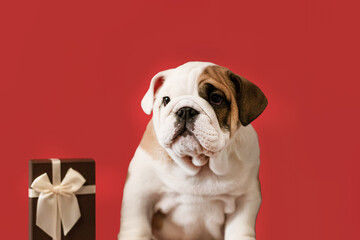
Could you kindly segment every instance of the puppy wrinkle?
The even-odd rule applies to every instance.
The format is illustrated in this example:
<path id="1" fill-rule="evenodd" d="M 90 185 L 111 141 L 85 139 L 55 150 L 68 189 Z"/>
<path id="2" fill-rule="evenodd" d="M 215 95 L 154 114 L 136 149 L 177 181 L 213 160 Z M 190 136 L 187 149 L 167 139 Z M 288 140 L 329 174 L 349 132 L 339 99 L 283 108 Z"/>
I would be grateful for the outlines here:
<path id="1" fill-rule="evenodd" d="M 164 222 L 164 220 L 166 217 L 167 216 L 160 211 L 159 211 L 155 213 L 152 220 L 152 227 L 153 231 L 156 230 L 161 230 L 163 226 Z"/>
<path id="2" fill-rule="evenodd" d="M 140 142 L 139 147 L 152 157 L 152 159 L 163 162 L 165 164 L 174 164 L 174 162 L 173 161 L 164 148 L 161 147 L 157 139 L 154 129 L 153 123 L 153 119 L 151 119 L 148 124 L 144 133 L 143 137 Z"/>

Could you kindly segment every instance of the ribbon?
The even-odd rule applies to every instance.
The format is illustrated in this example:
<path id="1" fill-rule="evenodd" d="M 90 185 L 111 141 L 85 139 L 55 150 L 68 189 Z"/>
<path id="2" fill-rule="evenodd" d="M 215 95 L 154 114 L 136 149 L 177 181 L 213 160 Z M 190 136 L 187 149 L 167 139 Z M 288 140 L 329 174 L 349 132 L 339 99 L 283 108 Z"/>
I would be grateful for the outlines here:
<path id="1" fill-rule="evenodd" d="M 52 162 L 52 185 L 47 174 L 47 173 L 42 174 L 33 181 L 29 190 L 29 198 L 39 197 L 37 205 L 36 220 L 36 225 L 42 229 L 46 233 L 54 240 L 61 240 L 61 225 L 62 223 L 64 236 L 66 236 L 79 219 L 81 216 L 79 205 L 75 194 L 95 194 L 95 185 L 83 186 L 86 180 L 79 172 L 71 168 L 67 172 L 63 180 L 61 182 L 61 174 L 60 159 L 50 159 Z"/>

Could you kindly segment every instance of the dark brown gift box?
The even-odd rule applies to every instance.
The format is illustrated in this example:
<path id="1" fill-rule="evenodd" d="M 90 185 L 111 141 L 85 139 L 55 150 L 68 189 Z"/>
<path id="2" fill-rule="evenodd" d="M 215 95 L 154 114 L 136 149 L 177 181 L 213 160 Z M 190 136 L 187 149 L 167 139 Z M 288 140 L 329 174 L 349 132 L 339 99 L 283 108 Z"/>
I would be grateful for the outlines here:
<path id="1" fill-rule="evenodd" d="M 62 235 L 61 240 L 95 240 L 95 194 L 87 194 L 85 195 L 76 195 L 80 207 L 81 217 L 66 236 Z M 61 180 L 63 179 L 69 168 L 72 168 L 80 173 L 86 180 L 85 184 L 82 186 L 91 185 L 95 185 L 95 161 L 91 159 L 61 159 Z M 38 198 L 29 198 L 29 240 L 52 240 L 52 238 L 36 225 L 36 211 Z M 52 183 L 52 163 L 50 159 L 36 159 L 34 160 L 30 160 L 29 165 L 29 189 L 35 178 L 36 178 L 46 172 L 50 180 Z"/>

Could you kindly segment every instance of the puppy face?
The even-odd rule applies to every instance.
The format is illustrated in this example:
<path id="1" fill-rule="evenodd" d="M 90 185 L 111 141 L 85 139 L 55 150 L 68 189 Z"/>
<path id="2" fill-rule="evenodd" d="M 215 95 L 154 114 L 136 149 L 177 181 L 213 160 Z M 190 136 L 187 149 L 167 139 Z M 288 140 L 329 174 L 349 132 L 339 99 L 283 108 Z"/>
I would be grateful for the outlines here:
<path id="1" fill-rule="evenodd" d="M 164 71 L 155 75 L 151 82 L 150 87 L 142 102 L 142 106 L 147 115 L 153 111 L 153 119 L 155 132 L 161 146 L 165 149 L 175 162 L 189 174 L 193 175 L 215 155 L 223 149 L 231 137 L 241 125 L 247 125 L 259 115 L 265 108 L 268 102 L 258 87 L 225 68 L 211 63 L 197 62 L 189 62 L 177 68 Z"/>

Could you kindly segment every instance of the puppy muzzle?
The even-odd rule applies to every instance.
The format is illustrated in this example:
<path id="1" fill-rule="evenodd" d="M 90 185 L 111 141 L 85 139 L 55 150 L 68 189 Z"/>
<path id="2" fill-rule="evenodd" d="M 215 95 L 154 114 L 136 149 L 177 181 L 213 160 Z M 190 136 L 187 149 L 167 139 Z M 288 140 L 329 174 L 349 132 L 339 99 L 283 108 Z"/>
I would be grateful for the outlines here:
<path id="1" fill-rule="evenodd" d="M 159 140 L 163 143 L 164 147 L 172 148 L 174 143 L 181 137 L 185 137 L 188 141 L 183 140 L 180 147 L 179 145 L 176 149 L 182 152 L 178 154 L 186 154 L 186 151 L 194 151 L 198 152 L 199 148 L 194 149 L 192 148 L 186 148 L 191 138 L 197 140 L 191 144 L 193 145 L 197 143 L 202 150 L 198 153 L 207 155 L 220 150 L 225 144 L 222 131 L 221 131 L 215 114 L 209 103 L 202 98 L 190 95 L 191 96 L 184 96 L 176 98 L 172 101 L 172 105 L 165 109 L 163 113 L 164 118 L 160 127 Z M 194 152 L 189 152 L 189 155 L 197 154 Z"/>

